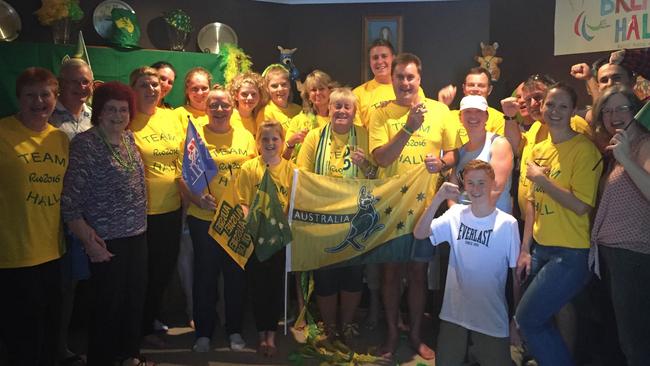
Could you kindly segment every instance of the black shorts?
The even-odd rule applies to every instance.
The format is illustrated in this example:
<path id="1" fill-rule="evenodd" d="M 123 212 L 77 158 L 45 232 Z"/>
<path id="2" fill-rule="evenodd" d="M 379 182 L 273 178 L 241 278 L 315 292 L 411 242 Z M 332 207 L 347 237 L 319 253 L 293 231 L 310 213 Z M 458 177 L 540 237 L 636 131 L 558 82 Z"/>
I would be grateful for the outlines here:
<path id="1" fill-rule="evenodd" d="M 345 267 L 327 268 L 314 270 L 315 292 L 317 296 L 329 296 L 334 295 L 341 291 L 352 292 L 360 292 L 363 287 L 363 265 L 354 265 Z"/>

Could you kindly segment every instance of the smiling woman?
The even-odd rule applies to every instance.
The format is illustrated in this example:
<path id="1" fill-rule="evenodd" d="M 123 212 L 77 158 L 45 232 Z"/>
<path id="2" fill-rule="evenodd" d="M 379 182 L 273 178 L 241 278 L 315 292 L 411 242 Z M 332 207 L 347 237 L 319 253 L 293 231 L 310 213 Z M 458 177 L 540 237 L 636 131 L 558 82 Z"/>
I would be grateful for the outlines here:
<path id="1" fill-rule="evenodd" d="M 142 331 L 146 342 L 158 346 L 164 345 L 163 339 L 154 334 L 153 323 L 161 318 L 160 310 L 164 291 L 174 271 L 179 252 L 182 221 L 181 198 L 176 179 L 180 173 L 176 164 L 180 156 L 179 148 L 184 137 L 183 127 L 177 117 L 171 110 L 159 107 L 162 90 L 160 71 L 149 67 L 141 67 L 133 71 L 130 76 L 130 83 L 135 95 L 137 112 L 129 127 L 133 134 L 144 163 L 148 203 L 147 212 L 148 280 L 144 311 L 142 319 Z"/>
<path id="2" fill-rule="evenodd" d="M 60 319 L 61 257 L 64 251 L 60 243 L 62 235 L 60 198 L 68 159 L 68 139 L 65 134 L 47 123 L 49 117 L 55 107 L 58 81 L 50 71 L 40 68 L 28 68 L 19 75 L 16 82 L 16 95 L 19 101 L 19 113 L 0 120 L 0 171 L 4 172 L 0 177 L 0 262 L 0 287 L 4 295 L 0 305 L 0 320 L 3 330 L 0 334 L 0 341 L 8 347 L 8 364 L 56 364 L 58 331 L 54 326 Z"/>
<path id="3" fill-rule="evenodd" d="M 93 98 L 93 113 L 91 121 L 94 127 L 77 135 L 71 143 L 69 167 L 64 178 L 64 189 L 61 200 L 63 218 L 74 235 L 81 240 L 91 262 L 91 321 L 89 327 L 88 360 L 89 364 L 108 364 L 125 359 L 131 362 L 142 361 L 139 351 L 140 337 L 140 325 L 146 287 L 147 251 L 145 234 L 147 201 L 144 180 L 144 167 L 131 131 L 125 129 L 135 114 L 135 104 L 133 92 L 127 85 L 117 82 L 109 82 L 98 87 Z"/>

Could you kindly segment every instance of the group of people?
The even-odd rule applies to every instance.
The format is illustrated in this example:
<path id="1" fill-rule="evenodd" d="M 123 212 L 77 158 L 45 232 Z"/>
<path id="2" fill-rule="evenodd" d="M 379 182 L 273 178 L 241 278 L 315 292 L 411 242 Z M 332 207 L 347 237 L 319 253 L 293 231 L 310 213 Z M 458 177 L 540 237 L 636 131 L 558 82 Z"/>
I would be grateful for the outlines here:
<path id="1" fill-rule="evenodd" d="M 188 315 L 196 334 L 194 352 L 208 352 L 217 324 L 218 277 L 224 276 L 225 330 L 232 350 L 243 350 L 242 324 L 247 292 L 252 301 L 260 355 L 276 355 L 276 332 L 283 302 L 284 250 L 262 262 L 253 255 L 243 270 L 208 233 L 219 196 L 232 184 L 246 215 L 267 169 L 277 188 L 280 203 L 287 210 L 294 168 L 340 179 L 378 179 L 407 174 L 420 164 L 441 183 L 426 191 L 427 206 L 412 233 L 381 245 L 409 253 L 408 262 L 327 267 L 314 270 L 315 293 L 325 336 L 345 342 L 360 334 L 355 320 L 365 277 L 370 293 L 368 325 L 376 326 L 381 302 L 385 311 L 386 337 L 378 352 L 387 359 L 393 358 L 404 325 L 400 311 L 403 278 L 407 280 L 408 342 L 418 355 L 439 365 L 460 365 L 469 357 L 484 366 L 510 364 L 510 340 L 522 337 L 529 352 L 539 365 L 574 365 L 575 310 L 571 303 L 592 277 L 591 263 L 604 274 L 614 307 L 620 344 L 629 365 L 643 365 L 650 356 L 649 317 L 650 245 L 650 132 L 633 117 L 644 106 L 631 89 L 635 80 L 623 65 L 639 55 L 619 52 L 593 70 L 584 64 L 573 66 L 571 73 L 592 84 L 593 107 L 583 118 L 576 115 L 577 97 L 571 86 L 534 74 L 501 102 L 501 112 L 487 105 L 492 88 L 489 71 L 473 67 L 464 80 L 459 111 L 448 110 L 457 93 L 454 86 L 442 88 L 436 100 L 426 98 L 421 88 L 422 66 L 419 57 L 408 53 L 396 54 L 388 40 L 376 40 L 368 50 L 373 79 L 354 89 L 339 86 L 327 73 L 317 69 L 307 75 L 300 92 L 302 106 L 293 103 L 290 75 L 283 65 L 271 65 L 261 74 L 246 71 L 224 85 L 213 85 L 211 74 L 200 66 L 187 71 L 184 81 L 185 104 L 173 109 L 164 99 L 175 83 L 176 69 L 165 61 L 133 70 L 128 85 L 116 81 L 94 86 L 92 71 L 81 59 L 65 60 L 58 78 L 46 69 L 31 67 L 22 72 L 16 82 L 18 113 L 0 120 L 0 168 L 4 171 L 0 196 L 0 286 L 7 296 L 0 304 L 0 340 L 7 346 L 10 365 L 71 364 L 84 361 L 68 349 L 67 334 L 77 280 L 89 279 L 91 301 L 87 365 L 150 365 L 139 352 L 142 340 L 164 348 L 165 342 L 154 329 L 164 327 L 160 320 L 163 294 L 177 266 L 190 305 Z M 436 352 L 420 338 L 428 284 L 426 274 L 438 245 L 446 241 L 451 247 Z M 195 193 L 181 175 L 186 132 L 192 122 L 219 170 L 201 193 Z M 512 300 L 505 294 L 509 268 L 514 279 Z M 305 306 L 300 286 L 296 286 L 298 308 Z M 180 239 L 185 225 L 192 243 Z M 450 208 L 436 218 L 440 205 Z"/>

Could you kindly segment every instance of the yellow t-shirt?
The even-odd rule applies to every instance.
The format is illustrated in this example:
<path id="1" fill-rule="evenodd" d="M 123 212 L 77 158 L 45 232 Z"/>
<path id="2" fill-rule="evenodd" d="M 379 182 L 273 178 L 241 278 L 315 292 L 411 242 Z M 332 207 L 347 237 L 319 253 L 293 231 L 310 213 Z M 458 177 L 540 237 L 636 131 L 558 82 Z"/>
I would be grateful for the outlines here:
<path id="1" fill-rule="evenodd" d="M 245 162 L 242 166 L 237 182 L 237 191 L 240 205 L 241 204 L 251 207 L 267 166 L 261 156 L 255 158 Z M 291 188 L 294 167 L 296 168 L 295 164 L 285 159 L 281 159 L 280 163 L 273 167 L 268 167 L 272 179 L 276 186 L 278 193 L 278 198 L 284 210 L 287 211 Z"/>
<path id="2" fill-rule="evenodd" d="M 218 199 L 227 185 L 235 183 L 237 177 L 244 162 L 256 156 L 257 152 L 254 138 L 246 129 L 233 127 L 228 133 L 222 134 L 217 134 L 211 131 L 207 126 L 197 127 L 197 131 L 204 142 L 218 169 L 218 173 L 212 179 L 209 183 L 209 186 L 212 196 Z M 214 217 L 215 211 L 205 210 L 191 203 L 188 209 L 188 215 L 207 221 L 211 221 Z M 208 192 L 207 187 L 203 193 Z M 182 156 L 179 161 L 182 163 Z"/>
<path id="3" fill-rule="evenodd" d="M 283 127 L 286 133 L 289 126 L 291 119 L 300 113 L 301 109 L 302 108 L 298 105 L 290 102 L 287 108 L 281 108 L 271 101 L 269 101 L 267 105 L 260 111 L 263 117 L 262 121 L 276 121 L 280 123 Z"/>
<path id="4" fill-rule="evenodd" d="M 540 121 L 536 121 L 531 126 L 529 130 L 522 134 L 522 142 L 521 140 L 522 151 L 520 163 L 520 173 L 518 185 L 518 202 L 521 214 L 521 219 L 525 219 L 527 197 L 530 186 L 530 182 L 526 177 L 527 163 L 531 155 L 532 150 L 535 145 L 545 140 L 549 137 L 548 129 Z M 570 121 L 571 128 L 575 131 L 586 136 L 591 136 L 592 132 L 588 123 L 581 116 L 573 116 Z"/>
<path id="5" fill-rule="evenodd" d="M 165 213 L 180 209 L 181 201 L 176 179 L 180 176 L 179 159 L 181 154 L 180 150 L 185 140 L 185 133 L 183 127 L 174 112 L 167 109 L 157 108 L 155 113 L 150 117 L 139 112 L 131 122 L 129 129 L 133 132 L 136 145 L 138 146 L 144 164 L 147 193 L 147 214 L 152 215 Z"/>
<path id="6" fill-rule="evenodd" d="M 242 127 L 249 131 L 255 137 L 257 132 L 258 127 L 263 121 L 262 116 L 263 118 L 263 113 L 258 113 L 256 117 L 245 117 L 245 118 L 241 116 L 237 109 L 233 109 L 233 112 L 230 121 L 231 126 L 236 127 Z"/>
<path id="7" fill-rule="evenodd" d="M 48 124 L 43 131 L 36 132 L 27 128 L 14 116 L 0 118 L 0 172 L 0 219 L 0 268 L 16 268 L 34 266 L 60 258 L 65 251 L 62 239 L 62 224 L 60 208 L 60 201 L 65 171 L 68 164 L 69 140 L 65 133 Z"/>
<path id="8" fill-rule="evenodd" d="M 448 108 L 445 104 L 429 99 L 424 99 L 427 110 L 422 126 L 411 136 L 396 160 L 387 167 L 379 169 L 379 178 L 384 178 L 406 173 L 417 165 L 423 163 L 427 154 L 432 154 L 437 157 L 441 155 L 441 151 L 448 151 L 456 149 L 462 146 L 457 135 L 457 129 L 450 125 Z M 401 106 L 393 102 L 385 106 L 372 111 L 370 117 L 370 129 L 369 148 L 371 152 L 389 142 L 402 128 L 406 122 L 410 107 Z M 436 187 L 432 185 L 427 197 L 432 200 Z"/>
<path id="9" fill-rule="evenodd" d="M 486 122 L 486 131 L 491 132 L 500 136 L 504 136 L 505 122 L 503 113 L 491 107 L 488 107 L 488 119 Z M 453 110 L 449 112 L 453 117 L 450 118 L 455 124 L 458 130 L 458 135 L 461 140 L 462 144 L 466 144 L 469 140 L 469 138 L 460 118 L 460 110 Z"/>
<path id="10" fill-rule="evenodd" d="M 368 128 L 370 121 L 370 112 L 382 105 L 382 103 L 395 100 L 396 97 L 393 88 L 392 83 L 382 84 L 373 79 L 353 89 L 353 93 L 358 97 L 359 106 L 357 116 L 360 120 L 360 125 Z M 425 96 L 423 90 L 420 87 L 418 93 L 423 100 Z M 356 119 L 355 120 L 355 124 L 357 124 Z"/>
<path id="11" fill-rule="evenodd" d="M 597 169 L 592 169 L 601 157 L 599 151 L 591 141 L 583 135 L 578 134 L 569 140 L 558 144 L 553 144 L 551 137 L 534 146 L 530 156 L 541 165 L 551 168 L 548 175 L 555 185 L 570 190 L 573 195 L 583 202 L 594 207 L 596 199 L 598 183 L 602 172 L 602 164 L 598 165 Z M 527 198 L 533 201 L 535 209 L 535 219 L 533 227 L 533 236 L 538 243 L 544 245 L 571 248 L 590 248 L 590 227 L 589 214 L 579 215 L 564 207 L 533 183 Z"/>
<path id="12" fill-rule="evenodd" d="M 330 170 L 324 175 L 340 178 L 344 176 L 344 171 L 351 169 L 353 164 L 349 158 L 351 152 L 350 147 L 349 134 L 340 135 L 332 130 L 331 133 L 330 158 L 329 162 Z M 311 130 L 306 137 L 297 158 L 296 164 L 301 168 L 311 172 L 315 171 L 316 158 L 318 145 L 321 134 L 325 126 L 320 128 Z M 356 135 L 356 146 L 364 151 L 368 160 L 372 162 L 371 156 L 368 151 L 368 134 L 364 127 L 353 125 Z M 357 178 L 365 178 L 364 174 L 359 167 L 357 170 Z"/>
<path id="13" fill-rule="evenodd" d="M 207 125 L 209 121 L 209 119 L 205 111 L 198 110 L 188 105 L 184 105 L 174 109 L 174 114 L 175 112 L 179 121 L 180 121 L 184 131 L 186 131 L 188 123 L 188 115 L 196 127 Z"/>

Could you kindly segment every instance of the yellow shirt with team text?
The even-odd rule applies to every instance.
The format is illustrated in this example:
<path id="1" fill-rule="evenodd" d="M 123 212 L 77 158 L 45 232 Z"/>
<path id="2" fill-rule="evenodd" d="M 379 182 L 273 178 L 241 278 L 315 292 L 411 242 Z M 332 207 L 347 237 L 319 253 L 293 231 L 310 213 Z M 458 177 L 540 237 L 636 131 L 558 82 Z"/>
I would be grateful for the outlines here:
<path id="1" fill-rule="evenodd" d="M 505 122 L 503 113 L 491 107 L 488 107 L 488 119 L 485 127 L 486 131 L 491 132 L 500 136 L 504 136 Z M 469 138 L 460 118 L 460 110 L 451 110 L 450 113 L 453 117 L 450 118 L 455 124 L 458 131 L 458 135 L 461 140 L 462 144 L 466 144 L 469 140 Z"/>
<path id="2" fill-rule="evenodd" d="M 445 104 L 429 99 L 425 99 L 425 104 L 427 111 L 424 115 L 424 121 L 419 129 L 415 131 L 403 148 L 397 159 L 386 167 L 379 169 L 379 179 L 407 173 L 417 165 L 423 163 L 427 153 L 439 158 L 443 151 L 449 151 L 459 148 L 461 145 L 457 135 L 457 129 L 449 122 L 449 110 Z M 400 131 L 406 122 L 410 108 L 405 106 L 401 106 L 393 102 L 377 109 L 371 113 L 370 120 L 369 148 L 371 152 L 392 140 Z M 436 186 L 432 186 L 427 197 L 431 200 L 435 192 Z"/>
<path id="3" fill-rule="evenodd" d="M 569 140 L 555 145 L 550 137 L 533 147 L 530 157 L 541 165 L 550 168 L 548 176 L 555 185 L 568 190 L 578 199 L 591 207 L 595 206 L 598 184 L 602 171 L 602 164 L 598 164 L 597 169 L 592 169 L 600 159 L 601 155 L 596 147 L 588 138 L 581 134 L 577 134 Z M 528 199 L 532 201 L 535 210 L 533 230 L 533 238 L 541 245 L 586 249 L 590 247 L 590 226 L 589 213 L 579 215 L 567 208 L 544 192 L 542 188 L 531 182 L 531 187 L 528 193 Z"/>
<path id="4" fill-rule="evenodd" d="M 250 132 L 242 128 L 232 127 L 228 133 L 218 134 L 211 131 L 207 126 L 197 127 L 197 131 L 205 144 L 218 169 L 218 173 L 210 180 L 209 185 L 211 195 L 217 199 L 221 196 L 226 186 L 230 184 L 235 184 L 238 175 L 244 162 L 256 156 L 257 153 L 255 140 Z M 207 221 L 211 221 L 213 219 L 215 212 L 210 210 L 205 210 L 191 203 L 188 209 L 188 215 Z M 207 187 L 203 193 L 208 193 Z M 182 165 L 182 157 L 181 156 L 180 161 Z"/>
<path id="5" fill-rule="evenodd" d="M 330 165 L 330 171 L 327 172 L 327 176 L 340 178 L 344 176 L 344 171 L 351 169 L 353 164 L 350 159 L 346 160 L 351 153 L 351 142 L 349 139 L 350 134 L 339 134 L 331 130 Z M 303 142 L 302 147 L 298 155 L 296 163 L 299 167 L 310 172 L 315 172 L 316 155 L 321 134 L 325 126 L 310 131 Z M 356 147 L 363 150 L 368 160 L 372 163 L 372 160 L 368 151 L 368 134 L 364 127 L 353 125 L 356 135 Z M 359 167 L 357 170 L 357 178 L 365 178 L 364 174 Z"/>
<path id="6" fill-rule="evenodd" d="M 68 164 L 69 140 L 65 133 L 47 123 L 43 131 L 38 132 L 28 129 L 14 116 L 0 119 L 0 172 L 0 219 L 0 268 L 13 268 L 30 267 L 60 258 L 65 251 L 62 238 L 62 222 L 60 208 L 60 201 L 64 176 Z"/>
<path id="7" fill-rule="evenodd" d="M 185 133 L 182 125 L 173 111 L 157 107 L 155 112 L 151 117 L 141 113 L 136 114 L 128 128 L 134 133 L 135 142 L 141 154 L 145 170 L 145 179 L 147 191 L 147 214 L 154 215 L 173 211 L 181 208 L 181 199 L 176 179 L 180 176 L 179 161 L 181 154 L 180 150 L 185 139 Z"/>
<path id="8" fill-rule="evenodd" d="M 539 143 L 545 140 L 549 137 L 548 129 L 541 122 L 537 121 L 531 125 L 528 131 L 522 134 L 522 139 L 520 145 L 522 149 L 520 164 L 520 175 L 518 185 L 518 202 L 521 214 L 521 219 L 525 219 L 527 197 L 530 186 L 530 181 L 526 178 L 527 164 L 534 146 Z M 588 123 L 581 116 L 573 116 L 570 121 L 571 128 L 575 131 L 586 136 L 592 136 L 592 131 Z"/>
<path id="9" fill-rule="evenodd" d="M 300 113 L 301 109 L 302 108 L 298 105 L 290 102 L 287 108 L 282 108 L 278 106 L 273 102 L 269 101 L 267 105 L 260 111 L 263 117 L 262 121 L 275 121 L 280 123 L 286 132 L 288 130 L 291 119 Z"/>
<path id="10" fill-rule="evenodd" d="M 384 84 L 380 83 L 374 79 L 373 79 L 357 87 L 352 92 L 357 96 L 359 105 L 357 116 L 361 125 L 368 128 L 370 120 L 370 112 L 385 103 L 396 99 L 392 83 Z M 425 95 L 421 87 L 420 87 L 418 93 L 423 100 Z M 354 124 L 358 124 L 356 120 Z"/>
<path id="11" fill-rule="evenodd" d="M 280 163 L 272 167 L 268 167 L 261 156 L 255 158 L 245 162 L 242 167 L 237 182 L 237 191 L 240 204 L 250 207 L 252 204 L 266 169 L 268 169 L 278 192 L 278 198 L 284 210 L 287 211 L 290 194 L 294 168 L 297 166 L 292 162 L 285 159 L 281 159 Z"/>

